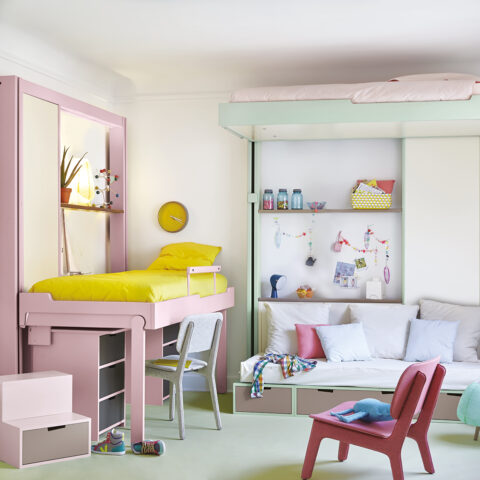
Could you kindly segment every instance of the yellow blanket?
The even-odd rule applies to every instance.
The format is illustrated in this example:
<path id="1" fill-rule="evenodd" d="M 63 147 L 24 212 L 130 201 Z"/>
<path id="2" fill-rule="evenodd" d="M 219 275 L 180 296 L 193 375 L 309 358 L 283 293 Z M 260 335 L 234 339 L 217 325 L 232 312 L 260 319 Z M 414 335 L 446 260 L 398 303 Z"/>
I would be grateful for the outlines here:
<path id="1" fill-rule="evenodd" d="M 185 271 L 167 270 L 137 270 L 116 273 L 89 275 L 81 275 L 58 277 L 44 280 L 34 284 L 30 291 L 36 293 L 51 293 L 53 300 L 105 301 L 158 302 L 187 295 L 187 276 Z M 197 294 L 202 297 L 214 294 L 213 281 L 213 274 L 209 273 L 191 275 L 190 288 L 190 295 Z M 217 293 L 225 292 L 227 288 L 227 280 L 222 274 L 216 274 Z"/>

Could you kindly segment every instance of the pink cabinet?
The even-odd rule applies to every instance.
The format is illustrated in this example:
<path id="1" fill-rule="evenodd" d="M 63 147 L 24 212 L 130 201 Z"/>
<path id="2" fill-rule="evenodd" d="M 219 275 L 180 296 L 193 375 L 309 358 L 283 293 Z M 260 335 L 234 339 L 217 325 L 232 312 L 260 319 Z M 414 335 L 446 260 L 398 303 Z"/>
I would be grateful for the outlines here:
<path id="1" fill-rule="evenodd" d="M 100 434 L 125 423 L 125 330 L 119 330 L 65 329 L 53 328 L 48 339 L 36 340 L 34 328 L 29 335 L 29 346 L 26 353 L 25 369 L 34 372 L 51 369 L 59 370 L 73 375 L 73 410 L 83 415 L 90 417 L 92 421 L 91 439 L 96 442 Z"/>

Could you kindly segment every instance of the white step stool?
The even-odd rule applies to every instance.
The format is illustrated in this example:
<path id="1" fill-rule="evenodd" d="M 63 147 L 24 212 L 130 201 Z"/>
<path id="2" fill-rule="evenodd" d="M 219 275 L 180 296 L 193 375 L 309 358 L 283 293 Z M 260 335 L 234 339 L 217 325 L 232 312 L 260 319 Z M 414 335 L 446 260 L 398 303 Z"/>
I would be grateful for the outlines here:
<path id="1" fill-rule="evenodd" d="M 72 375 L 53 371 L 0 376 L 0 460 L 19 468 L 90 456 L 90 418 L 72 412 Z"/>

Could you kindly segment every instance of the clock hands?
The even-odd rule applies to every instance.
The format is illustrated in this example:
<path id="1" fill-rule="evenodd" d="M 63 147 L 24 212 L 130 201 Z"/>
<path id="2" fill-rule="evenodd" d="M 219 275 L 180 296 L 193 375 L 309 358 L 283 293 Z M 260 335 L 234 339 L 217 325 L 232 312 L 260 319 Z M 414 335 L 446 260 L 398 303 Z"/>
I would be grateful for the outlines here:
<path id="1" fill-rule="evenodd" d="M 177 217 L 170 215 L 170 219 L 171 218 L 178 222 L 183 224 L 184 222 L 185 221 Z"/>

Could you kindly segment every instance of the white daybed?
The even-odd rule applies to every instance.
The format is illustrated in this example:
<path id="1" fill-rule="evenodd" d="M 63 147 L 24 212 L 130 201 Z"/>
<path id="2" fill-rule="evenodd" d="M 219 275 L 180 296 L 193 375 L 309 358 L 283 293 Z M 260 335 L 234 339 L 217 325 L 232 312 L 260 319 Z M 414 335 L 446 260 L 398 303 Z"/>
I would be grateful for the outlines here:
<path id="1" fill-rule="evenodd" d="M 361 361 L 334 363 L 319 358 L 316 368 L 311 371 L 298 373 L 286 379 L 282 376 L 281 365 L 269 364 L 263 369 L 263 379 L 265 387 L 263 398 L 250 398 L 250 391 L 253 379 L 253 367 L 263 353 L 259 353 L 242 362 L 240 368 L 240 382 L 234 384 L 234 413 L 270 413 L 296 415 L 306 415 L 326 410 L 345 400 L 359 400 L 367 397 L 376 398 L 389 403 L 400 375 L 410 363 L 402 360 L 375 358 L 369 361 Z M 470 384 L 480 380 L 480 362 L 454 362 L 444 365 L 447 371 L 434 417 L 436 420 L 457 421 L 456 413 L 458 402 L 464 389 Z M 349 303 L 336 303 L 330 305 L 329 324 L 349 323 Z M 267 315 L 265 311 L 265 301 L 259 304 L 259 349 L 263 352 L 267 344 Z"/>

